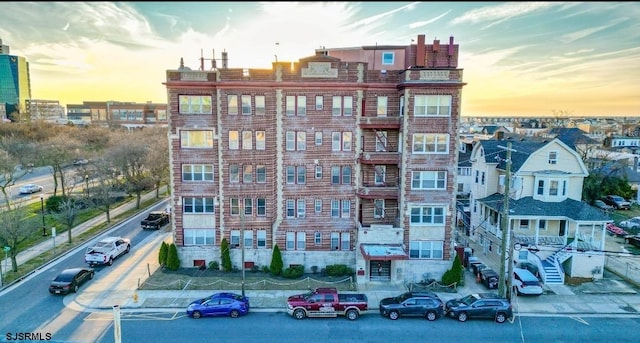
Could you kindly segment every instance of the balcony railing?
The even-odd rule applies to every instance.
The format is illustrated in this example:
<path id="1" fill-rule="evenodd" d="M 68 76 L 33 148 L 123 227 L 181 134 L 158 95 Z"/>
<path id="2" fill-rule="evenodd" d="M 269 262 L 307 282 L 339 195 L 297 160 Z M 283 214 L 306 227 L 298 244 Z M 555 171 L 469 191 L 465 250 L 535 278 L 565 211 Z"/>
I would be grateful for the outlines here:
<path id="1" fill-rule="evenodd" d="M 364 199 L 398 199 L 399 188 L 396 186 L 392 187 L 378 186 L 372 186 L 370 187 L 362 187 L 358 188 L 357 192 L 357 196 Z"/>
<path id="2" fill-rule="evenodd" d="M 360 123 L 360 127 L 364 129 L 375 129 L 379 128 L 392 129 L 399 129 L 401 125 L 401 117 L 363 117 Z"/>
<path id="3" fill-rule="evenodd" d="M 358 159 L 360 163 L 367 164 L 374 164 L 378 165 L 387 164 L 395 164 L 397 165 L 400 161 L 400 152 L 373 152 L 365 151 L 360 155 Z"/>

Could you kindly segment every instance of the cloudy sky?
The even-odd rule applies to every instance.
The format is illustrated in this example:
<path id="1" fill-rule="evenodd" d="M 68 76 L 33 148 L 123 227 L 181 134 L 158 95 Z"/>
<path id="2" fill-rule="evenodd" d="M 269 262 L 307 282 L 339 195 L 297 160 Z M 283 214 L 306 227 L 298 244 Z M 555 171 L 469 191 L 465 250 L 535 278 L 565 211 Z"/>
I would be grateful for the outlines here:
<path id="1" fill-rule="evenodd" d="M 269 68 L 277 55 L 278 61 L 294 61 L 314 54 L 316 48 L 358 47 L 366 45 L 407 45 L 420 34 L 425 34 L 428 44 L 436 38 L 446 43 L 451 35 L 460 46 L 459 67 L 464 68 L 463 115 L 552 115 L 559 112 L 582 116 L 640 115 L 640 2 L 315 2 L 309 3 L 211 2 L 4 2 L 0 4 L 0 39 L 10 47 L 10 54 L 24 56 L 30 64 L 32 95 L 36 99 L 59 100 L 63 105 L 105 100 L 166 103 L 165 74 L 167 69 L 176 69 L 183 57 L 186 66 L 197 69 L 202 51 L 206 59 L 227 50 L 230 68 Z"/>

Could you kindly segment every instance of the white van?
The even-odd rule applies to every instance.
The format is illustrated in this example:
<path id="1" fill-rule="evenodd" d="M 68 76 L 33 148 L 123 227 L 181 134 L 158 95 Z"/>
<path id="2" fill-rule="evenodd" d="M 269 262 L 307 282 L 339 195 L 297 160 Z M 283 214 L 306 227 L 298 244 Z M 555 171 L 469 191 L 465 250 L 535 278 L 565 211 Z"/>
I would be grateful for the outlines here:
<path id="1" fill-rule="evenodd" d="M 541 283 L 536 276 L 529 271 L 525 269 L 519 268 L 514 268 L 513 282 L 513 286 L 518 295 L 541 295 L 544 291 Z"/>

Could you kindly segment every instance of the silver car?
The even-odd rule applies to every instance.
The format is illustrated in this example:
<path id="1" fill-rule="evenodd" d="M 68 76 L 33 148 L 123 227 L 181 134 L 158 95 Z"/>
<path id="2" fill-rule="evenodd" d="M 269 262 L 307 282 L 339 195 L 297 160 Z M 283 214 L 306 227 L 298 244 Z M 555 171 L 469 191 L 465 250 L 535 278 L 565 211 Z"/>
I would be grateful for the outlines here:
<path id="1" fill-rule="evenodd" d="M 43 187 L 39 185 L 33 184 L 25 184 L 19 188 L 19 193 L 22 194 L 30 194 L 39 192 L 43 191 Z"/>

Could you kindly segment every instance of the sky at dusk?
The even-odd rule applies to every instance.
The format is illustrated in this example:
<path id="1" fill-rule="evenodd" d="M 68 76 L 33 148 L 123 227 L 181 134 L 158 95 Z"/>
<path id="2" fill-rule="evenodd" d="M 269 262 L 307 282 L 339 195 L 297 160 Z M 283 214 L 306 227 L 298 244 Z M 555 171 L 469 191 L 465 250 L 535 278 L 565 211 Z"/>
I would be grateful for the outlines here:
<path id="1" fill-rule="evenodd" d="M 462 116 L 514 115 L 545 116 L 560 112 L 578 116 L 640 116 L 640 2 L 295 2 L 4 2 L 0 4 L 0 40 L 10 47 L 10 54 L 25 57 L 29 63 L 33 99 L 58 100 L 63 105 L 94 101 L 168 102 L 164 83 L 167 69 L 178 69 L 182 57 L 186 67 L 199 69 L 201 52 L 205 58 L 219 58 L 222 51 L 228 52 L 230 68 L 270 68 L 273 61 L 293 61 L 310 56 L 320 47 L 334 48 L 379 45 L 407 45 L 420 34 L 425 34 L 427 44 L 438 38 L 445 45 L 453 35 L 460 52 L 458 67 L 464 69 L 462 101 Z M 209 69 L 211 62 L 205 60 L 205 68 Z"/>

